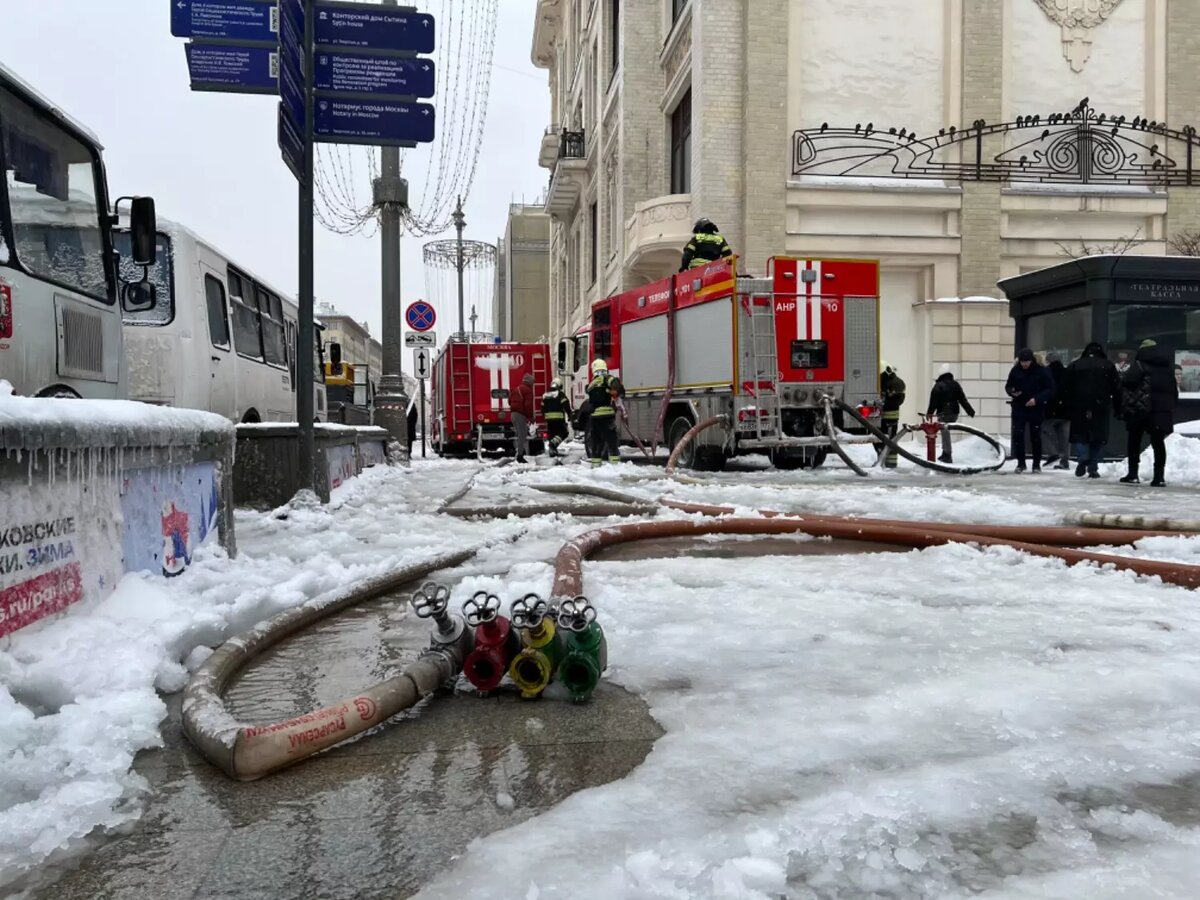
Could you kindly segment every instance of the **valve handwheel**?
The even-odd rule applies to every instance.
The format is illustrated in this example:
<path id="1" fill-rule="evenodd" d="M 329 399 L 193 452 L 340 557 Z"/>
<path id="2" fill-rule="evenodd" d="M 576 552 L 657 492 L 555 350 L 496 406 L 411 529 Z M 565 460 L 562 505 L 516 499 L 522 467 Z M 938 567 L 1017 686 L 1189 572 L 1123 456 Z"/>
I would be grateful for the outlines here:
<path id="1" fill-rule="evenodd" d="M 464 602 L 462 609 L 465 620 L 469 626 L 476 627 L 495 620 L 498 616 L 501 604 L 499 597 L 486 591 L 478 591 L 468 600 Z"/>
<path id="2" fill-rule="evenodd" d="M 596 621 L 597 615 L 596 611 L 585 596 L 580 595 L 572 599 L 563 601 L 559 608 L 558 615 L 558 624 L 560 628 L 576 632 L 584 632 L 591 624 Z"/>
<path id="3" fill-rule="evenodd" d="M 548 607 L 546 602 L 537 593 L 529 593 L 520 599 L 513 601 L 510 611 L 510 618 L 514 626 L 521 628 L 536 628 L 546 616 Z"/>
<path id="4" fill-rule="evenodd" d="M 450 597 L 450 591 L 448 587 L 434 582 L 427 582 L 411 596 L 410 602 L 416 615 L 421 618 L 431 618 L 444 613 L 448 605 Z"/>

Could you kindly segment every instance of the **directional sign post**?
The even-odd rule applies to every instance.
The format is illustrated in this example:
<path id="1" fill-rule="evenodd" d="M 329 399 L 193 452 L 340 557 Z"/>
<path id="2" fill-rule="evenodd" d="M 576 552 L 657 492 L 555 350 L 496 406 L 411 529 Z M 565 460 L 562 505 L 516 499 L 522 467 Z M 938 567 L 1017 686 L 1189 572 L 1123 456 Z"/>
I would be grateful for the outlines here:
<path id="1" fill-rule="evenodd" d="M 243 46 L 192 42 L 185 46 L 192 90 L 229 92 L 274 94 L 278 92 L 279 64 L 277 51 L 271 47 Z"/>
<path id="2" fill-rule="evenodd" d="M 270 47 L 278 43 L 278 15 L 276 0 L 171 0 L 171 34 L 178 37 L 207 38 L 243 42 L 257 42 Z"/>
<path id="3" fill-rule="evenodd" d="M 320 52 L 316 55 L 315 84 L 319 96 L 350 95 L 370 95 L 377 99 L 388 97 L 399 98 L 428 98 L 434 96 L 436 80 L 434 61 L 426 59 L 411 59 L 368 53 Z"/>
<path id="4" fill-rule="evenodd" d="M 405 333 L 405 346 L 411 348 L 435 348 L 437 344 L 436 333 L 432 331 L 424 332 L 409 332 Z"/>
<path id="5" fill-rule="evenodd" d="M 436 321 L 436 313 L 433 307 L 428 302 L 418 300 L 408 305 L 405 314 L 406 322 L 413 331 L 420 332 L 426 332 L 433 328 Z"/>
<path id="6" fill-rule="evenodd" d="M 316 3 L 315 42 L 319 49 L 342 47 L 423 53 L 433 53 L 435 44 L 435 25 L 433 16 L 416 12 L 410 8 L 380 6 L 372 3 L 330 2 Z"/>
<path id="7" fill-rule="evenodd" d="M 393 145 L 404 146 L 433 141 L 435 133 L 435 115 L 433 106 L 422 103 L 402 103 L 393 101 L 341 100 L 322 98 L 316 104 L 314 127 L 316 139 L 322 142 L 349 144 L 356 143 L 376 146 Z"/>

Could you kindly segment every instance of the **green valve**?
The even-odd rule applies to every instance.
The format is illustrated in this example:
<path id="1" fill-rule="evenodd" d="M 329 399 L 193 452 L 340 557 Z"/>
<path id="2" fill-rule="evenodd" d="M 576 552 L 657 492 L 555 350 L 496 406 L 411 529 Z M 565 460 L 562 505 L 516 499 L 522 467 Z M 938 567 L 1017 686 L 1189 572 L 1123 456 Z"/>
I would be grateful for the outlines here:
<path id="1" fill-rule="evenodd" d="M 596 621 L 596 612 L 584 596 L 562 602 L 559 610 L 558 625 L 564 637 L 565 655 L 557 670 L 557 676 L 576 701 L 587 700 L 594 691 L 607 664 L 607 649 L 605 636 L 602 628 Z"/>

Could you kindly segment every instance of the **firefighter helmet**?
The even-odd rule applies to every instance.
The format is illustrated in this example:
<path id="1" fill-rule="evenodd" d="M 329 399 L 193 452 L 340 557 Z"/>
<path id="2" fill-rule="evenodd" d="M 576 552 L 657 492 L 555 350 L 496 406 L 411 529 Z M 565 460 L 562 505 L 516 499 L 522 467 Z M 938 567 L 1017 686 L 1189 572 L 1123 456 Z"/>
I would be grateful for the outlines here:
<path id="1" fill-rule="evenodd" d="M 552 380 L 551 386 L 553 389 L 560 390 L 562 389 L 563 385 L 562 379 L 557 377 Z"/>
<path id="2" fill-rule="evenodd" d="M 593 375 L 603 373 L 607 373 L 608 369 L 606 360 L 597 358 L 592 364 L 591 368 Z"/>
<path id="3" fill-rule="evenodd" d="M 885 360 L 880 360 L 880 372 L 895 372 L 894 367 Z"/>
<path id="4" fill-rule="evenodd" d="M 699 218 L 694 224 L 693 229 L 693 233 L 717 234 L 718 230 L 715 224 L 710 220 L 706 218 Z"/>

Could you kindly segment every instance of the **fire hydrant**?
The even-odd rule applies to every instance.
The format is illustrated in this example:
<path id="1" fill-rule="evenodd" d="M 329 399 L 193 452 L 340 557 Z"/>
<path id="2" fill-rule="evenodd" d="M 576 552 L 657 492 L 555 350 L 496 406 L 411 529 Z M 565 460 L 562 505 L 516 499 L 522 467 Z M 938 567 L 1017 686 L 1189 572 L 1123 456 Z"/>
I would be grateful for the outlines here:
<path id="1" fill-rule="evenodd" d="M 936 461 L 937 449 L 937 439 L 944 426 L 936 417 L 922 414 L 920 428 L 926 437 L 927 443 L 927 460 L 931 462 Z"/>

